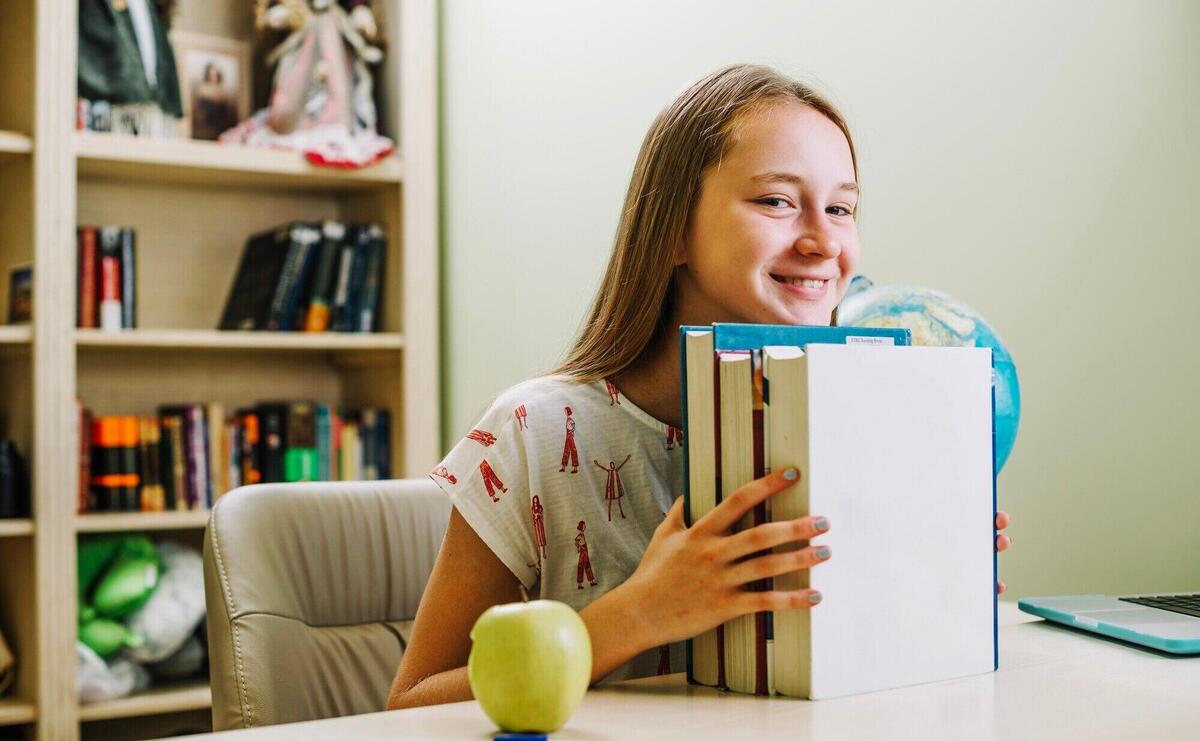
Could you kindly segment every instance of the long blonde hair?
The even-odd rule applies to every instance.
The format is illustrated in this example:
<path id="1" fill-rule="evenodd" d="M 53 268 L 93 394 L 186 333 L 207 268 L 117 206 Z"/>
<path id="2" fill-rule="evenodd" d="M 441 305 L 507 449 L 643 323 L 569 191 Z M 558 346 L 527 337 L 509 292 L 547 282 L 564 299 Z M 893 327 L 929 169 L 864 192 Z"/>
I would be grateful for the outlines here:
<path id="1" fill-rule="evenodd" d="M 579 381 L 591 381 L 612 376 L 635 361 L 663 328 L 671 310 L 671 291 L 675 251 L 684 242 L 689 220 L 699 196 L 702 176 L 706 169 L 720 161 L 733 145 L 736 125 L 749 113 L 778 102 L 795 101 L 821 112 L 842 130 L 849 144 L 857 181 L 857 161 L 852 137 L 844 119 L 832 104 L 808 86 L 765 66 L 740 64 L 722 68 L 693 83 L 657 116 L 643 140 L 630 182 L 610 261 L 587 318 L 567 357 L 551 373 L 568 375 Z"/>

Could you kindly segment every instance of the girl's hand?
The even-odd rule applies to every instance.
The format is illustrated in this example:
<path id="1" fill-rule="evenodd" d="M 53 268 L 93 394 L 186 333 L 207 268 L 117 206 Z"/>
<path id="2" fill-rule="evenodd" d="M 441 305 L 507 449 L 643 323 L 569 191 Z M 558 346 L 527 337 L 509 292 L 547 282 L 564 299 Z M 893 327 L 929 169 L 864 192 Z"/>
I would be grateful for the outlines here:
<path id="1" fill-rule="evenodd" d="M 997 552 L 1005 552 L 1012 544 L 1012 540 L 1011 536 L 1001 533 L 996 536 L 995 543 L 995 548 Z M 1000 511 L 996 513 L 994 526 L 996 530 L 1001 531 L 1007 528 L 1010 523 L 1010 518 L 1007 513 Z M 1003 594 L 1006 590 L 1007 586 L 1002 580 L 997 580 L 997 594 Z"/>
<path id="2" fill-rule="evenodd" d="M 820 593 L 811 589 L 791 591 L 746 591 L 743 587 L 750 582 L 808 568 L 830 558 L 829 547 L 816 545 L 781 553 L 758 553 L 793 542 L 808 540 L 829 530 L 827 519 L 814 516 L 789 521 L 766 523 L 733 534 L 729 531 L 752 507 L 796 483 L 799 473 L 793 468 L 747 483 L 690 527 L 685 526 L 682 497 L 678 497 L 656 530 L 636 570 L 626 583 L 638 596 L 643 629 L 658 644 L 691 638 L 735 617 L 753 612 L 812 607 L 820 601 Z"/>

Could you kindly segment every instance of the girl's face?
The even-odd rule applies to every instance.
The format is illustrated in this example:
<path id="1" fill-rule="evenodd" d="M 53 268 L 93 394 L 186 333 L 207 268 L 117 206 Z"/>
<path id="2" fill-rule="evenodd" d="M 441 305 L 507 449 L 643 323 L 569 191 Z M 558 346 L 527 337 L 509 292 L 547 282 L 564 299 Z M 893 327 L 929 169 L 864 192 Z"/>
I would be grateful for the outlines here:
<path id="1" fill-rule="evenodd" d="M 849 144 L 838 126 L 815 109 L 788 101 L 747 116 L 733 132 L 734 143 L 724 159 L 704 173 L 698 202 L 691 217 L 685 242 L 678 254 L 678 315 L 683 322 L 705 324 L 715 321 L 826 325 L 847 289 L 858 262 L 859 246 L 854 212 L 858 196 Z"/>

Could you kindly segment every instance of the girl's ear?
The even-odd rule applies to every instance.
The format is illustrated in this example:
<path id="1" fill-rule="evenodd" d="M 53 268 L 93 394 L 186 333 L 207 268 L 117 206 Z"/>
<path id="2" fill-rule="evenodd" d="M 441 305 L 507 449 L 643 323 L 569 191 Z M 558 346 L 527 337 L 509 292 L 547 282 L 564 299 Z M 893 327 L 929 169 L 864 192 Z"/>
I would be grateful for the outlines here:
<path id="1" fill-rule="evenodd" d="M 679 241 L 674 249 L 673 256 L 673 266 L 678 267 L 687 264 L 685 242 L 682 240 Z"/>

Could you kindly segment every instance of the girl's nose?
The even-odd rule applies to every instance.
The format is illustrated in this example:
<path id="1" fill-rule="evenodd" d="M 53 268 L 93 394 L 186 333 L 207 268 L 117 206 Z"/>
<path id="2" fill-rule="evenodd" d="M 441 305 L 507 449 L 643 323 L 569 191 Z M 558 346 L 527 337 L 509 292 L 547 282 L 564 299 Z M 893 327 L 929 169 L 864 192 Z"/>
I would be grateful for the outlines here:
<path id="1" fill-rule="evenodd" d="M 840 242 L 831 234 L 820 227 L 806 228 L 794 243 L 794 249 L 802 255 L 829 258 L 835 258 L 839 256 L 842 249 Z"/>

